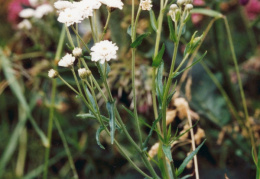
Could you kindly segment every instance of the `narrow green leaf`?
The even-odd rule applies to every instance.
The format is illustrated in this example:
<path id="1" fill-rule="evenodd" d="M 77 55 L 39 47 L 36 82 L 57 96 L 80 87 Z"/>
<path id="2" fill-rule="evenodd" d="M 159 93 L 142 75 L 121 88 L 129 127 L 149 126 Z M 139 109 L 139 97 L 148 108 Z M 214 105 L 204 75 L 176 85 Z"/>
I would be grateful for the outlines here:
<path id="1" fill-rule="evenodd" d="M 193 158 L 198 152 L 205 142 L 207 140 L 205 140 L 192 152 L 191 153 L 191 154 L 185 158 L 183 162 L 178 169 L 177 175 L 178 177 L 181 173 L 182 175 L 182 173 L 187 165 Z"/>
<path id="2" fill-rule="evenodd" d="M 132 29 L 131 25 L 129 25 L 127 29 L 127 33 L 131 38 L 132 34 L 131 33 Z"/>
<path id="3" fill-rule="evenodd" d="M 154 11 L 152 10 L 150 10 L 149 13 L 150 17 L 151 25 L 154 31 L 157 32 L 157 27 L 158 27 L 156 18 L 155 17 Z"/>
<path id="4" fill-rule="evenodd" d="M 168 23 L 170 34 L 169 38 L 171 39 L 169 40 L 173 40 L 171 41 L 176 42 L 177 40 L 176 33 L 175 35 L 175 30 L 173 24 L 173 22 L 170 16 L 167 16 Z"/>
<path id="5" fill-rule="evenodd" d="M 171 135 L 171 123 L 168 128 L 167 135 L 166 143 L 168 143 L 169 139 L 170 141 Z"/>
<path id="6" fill-rule="evenodd" d="M 150 35 L 152 33 L 148 32 L 146 33 L 145 33 L 137 37 L 135 41 L 130 45 L 132 49 L 133 48 L 136 48 L 142 43 L 143 39 Z"/>
<path id="7" fill-rule="evenodd" d="M 116 128 L 115 115 L 115 109 L 114 105 L 115 105 L 113 101 L 113 103 L 109 102 L 107 102 L 106 107 L 109 113 L 109 122 L 110 130 L 111 140 L 111 144 L 115 143 L 114 142 L 114 137 Z"/>
<path id="8" fill-rule="evenodd" d="M 189 66 L 179 72 L 178 72 L 173 76 L 171 77 L 174 78 L 175 78 L 179 75 L 186 70 L 190 68 L 199 62 L 204 58 L 207 53 L 207 50 L 199 59 L 194 62 Z"/>
<path id="9" fill-rule="evenodd" d="M 82 119 L 96 119 L 96 118 L 93 114 L 87 113 L 83 113 L 85 114 L 77 114 L 76 117 L 78 117 Z M 101 118 L 106 122 L 109 122 L 109 119 L 106 117 L 102 115 L 101 114 Z"/>
<path id="10" fill-rule="evenodd" d="M 166 176 L 168 176 L 167 172 L 168 174 L 167 168 L 164 167 L 163 157 L 165 157 L 163 154 L 162 145 L 160 145 L 158 151 L 157 155 L 158 161 L 158 166 L 161 172 L 162 177 L 163 179 L 165 178 L 169 178 Z"/>
<path id="11" fill-rule="evenodd" d="M 147 150 L 147 146 L 149 141 L 156 126 L 157 122 L 159 122 L 160 121 L 162 117 L 161 113 L 160 113 L 157 119 L 153 122 L 152 127 L 151 127 L 148 135 L 144 142 L 143 141 L 142 147 L 145 152 Z"/>
<path id="12" fill-rule="evenodd" d="M 257 169 L 256 179 L 260 179 L 260 148 L 259 146 L 258 153 L 258 159 L 257 166 L 256 171 Z"/>
<path id="13" fill-rule="evenodd" d="M 165 46 L 163 43 L 162 47 L 157 55 L 153 60 L 152 66 L 155 67 L 159 67 L 161 63 L 163 55 L 165 51 Z"/>
<path id="14" fill-rule="evenodd" d="M 122 106 L 127 113 L 133 118 L 134 118 L 134 113 L 128 109 L 123 105 Z"/>
<path id="15" fill-rule="evenodd" d="M 255 165 L 257 166 L 257 164 L 254 153 L 254 148 L 252 148 L 251 152 L 253 160 Z"/>
<path id="16" fill-rule="evenodd" d="M 156 83 L 156 91 L 159 104 L 159 108 L 162 104 L 162 101 L 164 88 L 163 81 L 163 77 L 164 63 L 162 62 L 159 67 L 157 72 Z"/>
<path id="17" fill-rule="evenodd" d="M 175 89 L 177 85 L 177 81 L 176 81 L 173 88 L 173 91 L 168 95 L 167 100 L 167 106 L 168 106 L 172 99 L 172 98 L 176 91 L 175 90 Z"/>
<path id="18" fill-rule="evenodd" d="M 87 86 L 86 87 L 86 91 L 89 99 L 91 103 L 89 104 L 93 106 L 95 111 L 97 111 L 98 106 L 97 108 L 94 98 L 89 90 Z"/>
<path id="19" fill-rule="evenodd" d="M 185 176 L 180 179 L 187 179 L 193 176 L 195 174 L 189 174 Z"/>
<path id="20" fill-rule="evenodd" d="M 101 149 L 105 149 L 105 148 L 100 142 L 99 138 L 100 134 L 104 129 L 103 125 L 102 127 L 101 125 L 96 132 L 96 139 L 97 143 Z"/>
<path id="21" fill-rule="evenodd" d="M 165 155 L 169 160 L 170 162 L 174 161 L 172 159 L 171 149 L 171 145 L 163 145 L 162 148 Z"/>
<path id="22" fill-rule="evenodd" d="M 196 14 L 200 14 L 212 17 L 219 18 L 223 17 L 223 15 L 217 11 L 212 10 L 212 9 L 199 8 L 195 8 L 191 10 L 191 13 L 194 14 L 194 13 Z"/>

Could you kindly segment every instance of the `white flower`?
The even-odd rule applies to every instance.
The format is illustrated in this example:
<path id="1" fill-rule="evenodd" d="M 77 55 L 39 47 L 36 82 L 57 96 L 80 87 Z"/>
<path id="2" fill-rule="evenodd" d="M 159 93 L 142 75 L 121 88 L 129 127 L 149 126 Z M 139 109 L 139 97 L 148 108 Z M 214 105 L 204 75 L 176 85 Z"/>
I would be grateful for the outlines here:
<path id="1" fill-rule="evenodd" d="M 90 53 L 92 62 L 93 61 L 99 61 L 103 64 L 106 61 L 110 61 L 112 59 L 116 59 L 117 57 L 116 53 L 118 49 L 118 47 L 110 41 L 106 40 L 100 42 L 95 44 L 91 49 L 92 52 Z"/>
<path id="2" fill-rule="evenodd" d="M 67 53 L 58 63 L 59 66 L 66 67 L 71 67 L 73 64 L 75 60 L 75 57 L 74 57 L 70 54 Z"/>
<path id="3" fill-rule="evenodd" d="M 93 11 L 92 4 L 90 2 L 92 1 L 81 1 L 79 2 L 73 2 L 73 8 L 77 9 L 77 12 L 78 10 L 81 14 L 83 19 L 93 15 Z"/>
<path id="4" fill-rule="evenodd" d="M 141 0 L 140 5 L 143 11 L 144 10 L 149 10 L 147 11 L 151 10 L 152 5 L 151 2 L 152 4 L 151 0 Z"/>
<path id="5" fill-rule="evenodd" d="M 32 27 L 31 22 L 29 20 L 25 19 L 19 23 L 17 27 L 19 28 L 17 29 L 23 29 L 30 30 Z"/>
<path id="6" fill-rule="evenodd" d="M 78 73 L 81 79 L 84 79 L 91 74 L 91 71 L 89 70 L 84 69 L 86 68 L 80 68 L 79 70 L 78 68 Z"/>
<path id="7" fill-rule="evenodd" d="M 182 6 L 185 2 L 186 4 L 186 0 L 177 0 L 177 4 L 180 6 Z"/>
<path id="8" fill-rule="evenodd" d="M 56 78 L 58 76 L 58 72 L 56 70 L 52 69 L 48 71 L 48 76 L 51 78 Z"/>
<path id="9" fill-rule="evenodd" d="M 73 6 L 74 5 L 70 2 L 68 1 L 64 1 L 60 0 L 62 1 L 58 1 L 54 3 L 54 7 L 58 10 L 58 12 L 62 11 L 68 8 L 72 8 Z"/>
<path id="10" fill-rule="evenodd" d="M 81 56 L 82 54 L 82 49 L 78 47 L 77 47 L 73 49 L 73 52 L 72 52 L 75 57 Z"/>
<path id="11" fill-rule="evenodd" d="M 51 5 L 47 4 L 43 4 L 43 5 L 38 6 L 35 11 L 34 17 L 36 18 L 40 18 L 39 19 L 43 17 L 43 16 L 48 14 L 52 12 L 53 12 L 53 7 Z"/>
<path id="12" fill-rule="evenodd" d="M 170 7 L 170 10 L 176 11 L 174 10 L 178 9 L 178 6 L 176 4 L 172 4 Z"/>
<path id="13" fill-rule="evenodd" d="M 120 1 L 122 0 L 99 0 L 102 4 L 107 5 L 109 7 L 114 8 L 118 8 L 122 10 L 124 4 Z"/>
<path id="14" fill-rule="evenodd" d="M 99 0 L 81 0 L 84 2 L 89 4 L 89 6 L 91 6 L 93 10 L 95 9 L 99 9 L 101 5 L 101 1 L 100 3 Z"/>
<path id="15" fill-rule="evenodd" d="M 68 26 L 69 26 L 75 23 L 81 23 L 81 22 L 83 19 L 82 14 L 78 9 L 74 8 L 70 9 L 72 8 L 66 8 L 65 10 L 60 12 L 58 19 L 59 22 L 64 23 Z"/>
<path id="16" fill-rule="evenodd" d="M 32 7 L 36 7 L 39 3 L 39 0 L 29 0 L 29 2 Z"/>
<path id="17" fill-rule="evenodd" d="M 22 18 L 30 18 L 34 16 L 35 12 L 35 10 L 31 8 L 25 8 L 27 9 L 22 9 L 24 10 L 20 11 L 19 16 Z"/>

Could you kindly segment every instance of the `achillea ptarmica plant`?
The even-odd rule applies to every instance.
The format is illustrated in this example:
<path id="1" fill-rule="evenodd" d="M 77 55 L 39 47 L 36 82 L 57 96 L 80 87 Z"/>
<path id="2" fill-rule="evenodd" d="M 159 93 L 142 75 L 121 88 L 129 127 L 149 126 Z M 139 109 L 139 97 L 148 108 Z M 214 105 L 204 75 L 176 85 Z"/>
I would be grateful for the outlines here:
<path id="1" fill-rule="evenodd" d="M 58 63 L 59 66 L 64 67 L 69 67 L 73 66 L 74 60 L 75 62 L 75 57 L 74 57 L 70 54 L 67 53 Z"/>

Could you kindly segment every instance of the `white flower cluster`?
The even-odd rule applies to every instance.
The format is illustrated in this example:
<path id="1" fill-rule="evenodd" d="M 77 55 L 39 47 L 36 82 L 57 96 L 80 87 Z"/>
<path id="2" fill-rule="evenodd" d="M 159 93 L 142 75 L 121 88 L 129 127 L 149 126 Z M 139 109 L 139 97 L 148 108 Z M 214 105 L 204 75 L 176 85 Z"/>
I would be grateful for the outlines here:
<path id="1" fill-rule="evenodd" d="M 43 4 L 37 7 L 35 8 L 37 9 L 30 8 L 22 9 L 24 10 L 20 11 L 19 16 L 22 18 L 30 18 L 34 17 L 40 19 L 45 15 L 47 15 L 52 12 L 54 11 L 52 10 L 54 10 L 52 6 L 48 4 Z"/>
<path id="2" fill-rule="evenodd" d="M 91 49 L 92 52 L 90 53 L 91 57 L 91 60 L 96 62 L 98 61 L 102 64 L 106 61 L 110 61 L 111 59 L 115 59 L 117 58 L 117 54 L 118 47 L 110 41 L 106 40 L 99 42 L 94 45 Z"/>
<path id="3" fill-rule="evenodd" d="M 183 10 L 188 13 L 188 14 L 187 14 L 185 19 L 188 18 L 188 17 L 189 12 L 193 9 L 193 4 L 192 6 L 193 0 L 177 0 L 177 4 L 172 4 L 170 7 L 170 9 L 169 14 L 174 22 L 177 22 L 179 19 L 180 15 L 183 11 Z"/>
<path id="4" fill-rule="evenodd" d="M 146 10 L 150 11 L 152 7 L 152 4 L 151 0 L 141 0 L 140 5 L 142 10 Z"/>
<path id="5" fill-rule="evenodd" d="M 101 5 L 102 4 L 106 5 L 109 7 L 122 9 L 123 7 L 123 3 L 119 0 L 82 0 L 78 2 L 72 2 L 61 0 L 54 3 L 55 8 L 57 9 L 59 14 L 58 21 L 62 23 L 64 23 L 68 26 L 72 25 L 75 23 L 81 23 L 84 19 L 88 18 L 93 15 L 93 10 L 99 9 Z"/>

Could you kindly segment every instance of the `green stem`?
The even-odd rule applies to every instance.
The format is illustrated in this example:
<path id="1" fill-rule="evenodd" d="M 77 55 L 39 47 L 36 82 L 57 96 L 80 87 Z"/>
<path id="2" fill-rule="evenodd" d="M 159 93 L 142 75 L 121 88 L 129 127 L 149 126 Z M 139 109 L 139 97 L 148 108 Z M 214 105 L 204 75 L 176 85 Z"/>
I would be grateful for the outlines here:
<path id="1" fill-rule="evenodd" d="M 56 79 L 53 79 L 52 82 L 52 89 L 51 102 L 51 106 L 49 115 L 48 130 L 48 140 L 49 144 L 47 148 L 46 147 L 45 155 L 45 159 L 44 168 L 45 168 L 44 170 L 43 179 L 47 179 L 48 178 L 47 174 L 48 176 L 48 167 L 49 157 L 51 145 L 52 132 L 53 126 L 54 109 L 55 102 L 56 86 Z"/>
<path id="2" fill-rule="evenodd" d="M 236 73 L 238 80 L 239 87 L 240 89 L 240 93 L 242 100 L 242 102 L 244 110 L 246 120 L 246 124 L 248 131 L 248 132 L 250 136 L 251 143 L 253 150 L 254 156 L 257 163 L 257 149 L 254 137 L 254 135 L 250 126 L 248 111 L 246 101 L 244 92 L 242 82 L 239 71 L 239 69 L 236 56 L 235 53 L 233 42 L 232 38 L 231 33 L 228 22 L 226 17 L 223 17 L 225 24 L 226 29 L 228 37 L 228 39 L 232 55 L 233 62 L 235 66 Z"/>
<path id="3" fill-rule="evenodd" d="M 56 93 L 57 83 L 56 79 L 53 79 L 52 82 L 52 86 L 51 103 L 49 115 L 48 130 L 48 141 L 49 145 L 46 149 L 45 154 L 45 159 L 44 168 L 43 179 L 47 179 L 48 171 L 49 156 L 50 152 L 52 135 L 53 124 L 54 112 L 55 99 Z M 57 49 L 55 56 L 55 61 L 59 59 L 61 55 L 62 49 L 65 39 L 65 29 L 67 30 L 66 26 L 64 25 L 61 32 Z M 57 69 L 57 66 L 55 66 L 54 69 Z"/>
<path id="4" fill-rule="evenodd" d="M 94 31 L 92 19 L 92 17 L 89 17 L 89 18 L 91 29 L 92 34 L 94 42 L 96 43 L 97 42 L 96 35 Z"/>
<path id="5" fill-rule="evenodd" d="M 69 30 L 67 26 L 65 26 L 66 28 L 67 36 L 71 46 L 74 48 L 75 48 L 74 42 L 73 41 Z"/>
<path id="6" fill-rule="evenodd" d="M 57 128 L 62 141 L 64 147 L 67 155 L 68 157 L 69 162 L 74 176 L 74 177 L 72 178 L 77 179 L 79 178 L 75 167 L 73 159 L 71 153 L 69 149 L 69 147 L 66 140 L 65 136 L 59 123 L 58 119 L 54 118 L 54 121 Z"/>
<path id="7" fill-rule="evenodd" d="M 108 15 L 104 29 L 100 40 L 103 40 L 104 36 L 106 33 L 110 19 L 111 15 L 111 13 L 108 9 Z"/>
<path id="8" fill-rule="evenodd" d="M 138 117 L 137 108 L 136 96 L 135 79 L 135 62 L 136 48 L 132 48 L 132 67 L 131 71 L 132 81 L 133 99 L 134 107 L 134 114 L 135 122 L 137 127 L 137 131 L 139 139 L 139 143 L 141 147 L 142 144 L 142 135 L 140 126 Z M 141 11 L 140 5 L 138 9 L 138 10 L 134 24 L 134 26 L 132 26 L 132 44 L 136 39 L 136 30 L 138 21 Z M 134 4 L 132 4 L 132 7 L 134 7 Z M 133 0 L 132 3 L 134 3 Z M 133 9 L 132 13 L 134 11 Z M 133 25 L 133 20 L 132 23 Z"/>
<path id="9" fill-rule="evenodd" d="M 83 44 L 88 52 L 90 53 L 91 51 L 90 50 L 84 41 L 78 33 L 76 29 L 72 26 L 71 27 L 71 28 L 74 32 L 76 35 L 80 40 Z"/>

